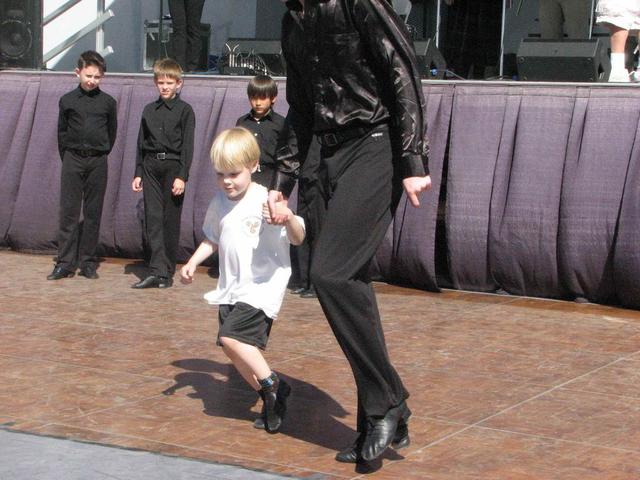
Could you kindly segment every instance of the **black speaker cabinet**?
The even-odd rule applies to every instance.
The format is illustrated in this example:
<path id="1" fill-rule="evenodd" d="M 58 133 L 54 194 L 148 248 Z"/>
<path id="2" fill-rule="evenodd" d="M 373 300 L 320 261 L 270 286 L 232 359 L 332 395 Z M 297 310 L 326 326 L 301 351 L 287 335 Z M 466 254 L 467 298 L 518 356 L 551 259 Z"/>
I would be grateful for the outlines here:
<path id="1" fill-rule="evenodd" d="M 419 72 L 421 77 L 427 79 L 444 79 L 447 68 L 446 61 L 436 46 L 434 41 L 430 39 L 423 41 L 414 41 L 414 46 L 418 63 Z"/>
<path id="2" fill-rule="evenodd" d="M 559 40 L 525 38 L 521 41 L 517 54 L 517 66 L 519 79 L 525 81 L 555 81 L 578 82 L 596 82 L 607 81 L 610 69 L 610 63 L 607 53 L 598 38 L 581 40 L 577 39 Z"/>
<path id="3" fill-rule="evenodd" d="M 173 53 L 173 49 L 171 39 L 172 31 L 172 24 L 170 19 L 164 19 L 162 26 L 162 39 L 159 38 L 159 25 L 157 21 L 144 21 L 144 27 L 143 50 L 143 70 L 148 71 L 153 69 L 154 61 L 160 58 L 172 57 Z M 201 45 L 198 67 L 198 71 L 207 71 L 209 60 L 209 48 L 211 32 L 211 24 L 201 23 L 201 31 L 200 35 Z"/>
<path id="4" fill-rule="evenodd" d="M 0 0 L 0 69 L 7 68 L 42 68 L 42 0 Z"/>

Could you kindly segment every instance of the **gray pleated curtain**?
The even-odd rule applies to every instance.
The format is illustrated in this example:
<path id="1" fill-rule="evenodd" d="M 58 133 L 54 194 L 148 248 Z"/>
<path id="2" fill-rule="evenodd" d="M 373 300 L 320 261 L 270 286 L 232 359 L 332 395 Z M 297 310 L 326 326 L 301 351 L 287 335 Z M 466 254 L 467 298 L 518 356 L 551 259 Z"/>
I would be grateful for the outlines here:
<path id="1" fill-rule="evenodd" d="M 437 291 L 436 258 L 445 258 L 448 278 L 455 288 L 489 292 L 503 290 L 513 294 L 572 299 L 577 297 L 640 308 L 640 211 L 640 88 L 589 86 L 535 86 L 515 83 L 424 83 L 431 153 L 430 166 L 434 188 L 422 198 L 422 206 L 415 210 L 402 198 L 392 225 L 374 261 L 372 272 L 390 282 Z M 77 84 L 74 76 L 61 74 L 0 72 L 0 247 L 29 252 L 54 252 L 58 217 L 60 162 L 57 151 L 56 130 L 59 97 Z M 109 181 L 101 227 L 100 252 L 104 256 L 142 257 L 142 196 L 131 191 L 140 114 L 144 105 L 157 97 L 151 77 L 109 74 L 102 88 L 118 100 L 119 133 L 117 142 L 109 160 Z M 197 118 L 195 154 L 183 210 L 179 257 L 185 259 L 202 239 L 201 224 L 215 185 L 208 157 L 209 147 L 217 132 L 234 125 L 236 118 L 247 111 L 246 79 L 211 77 L 187 78 L 182 96 L 193 105 Z M 283 114 L 287 107 L 281 94 L 276 109 Z M 436 229 L 443 225 L 444 235 L 436 243 Z"/>

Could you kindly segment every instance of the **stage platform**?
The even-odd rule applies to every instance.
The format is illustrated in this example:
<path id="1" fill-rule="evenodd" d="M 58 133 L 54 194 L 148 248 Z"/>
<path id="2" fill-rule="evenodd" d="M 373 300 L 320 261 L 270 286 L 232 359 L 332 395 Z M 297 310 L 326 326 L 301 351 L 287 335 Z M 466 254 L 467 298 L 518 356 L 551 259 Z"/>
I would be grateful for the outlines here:
<path id="1" fill-rule="evenodd" d="M 77 277 L 54 282 L 45 280 L 53 265 L 52 256 L 0 252 L 3 276 L 0 280 L 0 425 L 6 430 L 159 453 L 169 456 L 226 464 L 274 474 L 319 480 L 365 478 L 351 466 L 334 462 L 335 452 L 354 440 L 355 398 L 351 373 L 325 321 L 317 301 L 287 294 L 281 316 L 274 326 L 267 354 L 268 362 L 294 387 L 282 433 L 272 436 L 251 426 L 260 408 L 256 395 L 246 386 L 214 343 L 217 330 L 216 309 L 206 304 L 201 296 L 216 284 L 205 269 L 198 270 L 193 286 L 175 285 L 172 289 L 138 291 L 128 288 L 144 271 L 138 261 L 108 258 L 100 264 L 98 281 Z M 395 453 L 392 449 L 366 478 L 438 480 L 637 480 L 640 476 L 640 312 L 597 305 L 447 290 L 435 293 L 377 283 L 376 287 L 390 355 L 411 394 L 411 446 Z"/>

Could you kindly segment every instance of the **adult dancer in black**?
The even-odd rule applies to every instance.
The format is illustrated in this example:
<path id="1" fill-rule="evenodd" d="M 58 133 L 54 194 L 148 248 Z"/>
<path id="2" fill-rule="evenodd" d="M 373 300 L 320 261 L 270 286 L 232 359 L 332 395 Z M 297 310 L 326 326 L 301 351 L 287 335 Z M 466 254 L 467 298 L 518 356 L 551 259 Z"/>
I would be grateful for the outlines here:
<path id="1" fill-rule="evenodd" d="M 370 461 L 380 456 L 391 444 L 408 445 L 407 420 L 410 413 L 405 401 L 409 395 L 389 359 L 374 293 L 368 273 L 369 265 L 390 224 L 392 207 L 403 187 L 412 206 L 419 206 L 419 194 L 431 186 L 427 165 L 428 149 L 424 136 L 424 102 L 412 42 L 404 24 L 385 0 L 294 0 L 286 2 L 289 11 L 283 19 L 282 48 L 287 64 L 287 99 L 290 106 L 278 155 L 278 167 L 269 196 L 272 223 L 284 221 L 276 214 L 275 203 L 290 193 L 314 132 L 321 144 L 319 179 L 327 209 L 313 252 L 311 278 L 328 321 L 353 370 L 358 392 L 358 438 L 354 445 L 339 453 L 335 459 L 345 462 Z"/>

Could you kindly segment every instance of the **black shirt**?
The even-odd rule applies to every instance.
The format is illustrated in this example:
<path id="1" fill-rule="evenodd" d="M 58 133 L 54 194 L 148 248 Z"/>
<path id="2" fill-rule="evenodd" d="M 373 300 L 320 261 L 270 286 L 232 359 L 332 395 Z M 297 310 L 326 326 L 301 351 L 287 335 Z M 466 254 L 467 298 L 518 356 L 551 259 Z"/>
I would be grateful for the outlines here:
<path id="1" fill-rule="evenodd" d="M 108 154 L 114 146 L 117 130 L 117 104 L 115 99 L 97 88 L 88 92 L 79 87 L 62 96 L 59 101 L 58 140 L 58 146 L 61 159 L 66 149 L 83 150 L 92 150 Z"/>
<path id="2" fill-rule="evenodd" d="M 276 164 L 276 152 L 278 137 L 283 128 L 285 120 L 283 116 L 271 110 L 259 120 L 255 118 L 251 112 L 237 119 L 236 126 L 245 128 L 254 134 L 260 149 L 260 168 L 275 168 Z"/>
<path id="3" fill-rule="evenodd" d="M 145 155 L 149 153 L 165 153 L 167 161 L 179 161 L 181 166 L 178 178 L 187 182 L 194 149 L 195 115 L 191 106 L 177 95 L 172 99 L 166 102 L 161 98 L 145 106 L 142 116 L 138 139 L 138 150 L 135 177 L 142 177 L 142 165 Z"/>
<path id="4" fill-rule="evenodd" d="M 278 171 L 274 186 L 276 190 L 290 191 L 304 159 L 313 132 L 339 131 L 351 128 L 369 128 L 382 123 L 389 123 L 397 152 L 394 156 L 394 164 L 401 177 L 422 176 L 427 173 L 428 145 L 425 135 L 425 104 L 412 40 L 404 24 L 386 0 L 306 0 L 303 13 L 299 0 L 292 0 L 286 3 L 290 11 L 284 15 L 282 30 L 282 49 L 287 65 L 287 99 L 289 108 L 281 145 L 278 151 Z"/>

